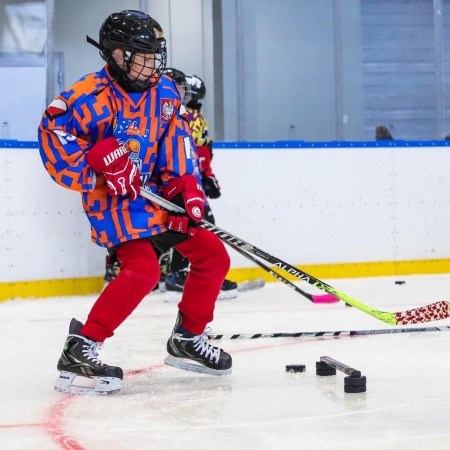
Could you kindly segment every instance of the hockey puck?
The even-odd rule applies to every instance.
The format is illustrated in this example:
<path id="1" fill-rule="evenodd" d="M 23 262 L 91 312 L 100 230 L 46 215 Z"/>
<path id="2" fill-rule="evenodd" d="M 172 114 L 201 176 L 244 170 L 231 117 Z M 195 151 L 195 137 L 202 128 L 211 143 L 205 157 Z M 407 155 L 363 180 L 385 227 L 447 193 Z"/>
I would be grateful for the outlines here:
<path id="1" fill-rule="evenodd" d="M 402 285 L 406 283 L 405 281 L 401 280 L 397 281 L 395 281 L 395 284 L 398 285 Z"/>
<path id="2" fill-rule="evenodd" d="M 347 393 L 362 393 L 367 391 L 365 383 L 364 385 L 344 385 L 344 392 Z"/>
<path id="3" fill-rule="evenodd" d="M 285 370 L 286 368 L 286 372 L 290 373 L 294 373 L 305 372 L 306 368 L 307 367 L 303 364 L 297 364 L 295 365 L 286 365 Z"/>
<path id="4" fill-rule="evenodd" d="M 366 377 L 364 376 L 354 377 L 348 376 L 344 378 L 344 392 L 347 393 L 361 393 L 366 392 Z"/>

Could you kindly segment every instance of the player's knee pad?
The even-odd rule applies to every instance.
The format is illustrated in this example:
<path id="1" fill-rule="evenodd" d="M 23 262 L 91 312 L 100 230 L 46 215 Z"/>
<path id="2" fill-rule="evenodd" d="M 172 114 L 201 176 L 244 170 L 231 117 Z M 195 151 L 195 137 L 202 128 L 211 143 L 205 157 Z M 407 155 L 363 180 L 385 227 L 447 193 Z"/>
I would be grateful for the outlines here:
<path id="1" fill-rule="evenodd" d="M 223 243 L 215 234 L 204 229 L 200 229 L 195 236 L 180 244 L 176 247 L 184 256 L 188 258 L 191 264 L 191 269 L 197 269 L 205 273 L 210 277 L 224 278 L 230 267 L 230 259 Z"/>
<path id="2" fill-rule="evenodd" d="M 158 282 L 160 275 L 160 270 L 158 260 L 155 252 L 150 242 L 142 240 L 128 242 L 119 247 L 117 251 L 117 255 L 121 264 L 121 270 L 119 274 L 122 278 L 126 278 L 140 286 L 140 290 L 150 292 Z"/>
<path id="3" fill-rule="evenodd" d="M 138 292 L 145 296 L 151 292 L 158 282 L 160 276 L 159 267 L 158 265 L 156 269 L 152 272 L 148 272 L 144 273 L 127 269 L 122 269 L 119 274 L 122 279 L 126 278 L 133 283 L 133 291 Z"/>

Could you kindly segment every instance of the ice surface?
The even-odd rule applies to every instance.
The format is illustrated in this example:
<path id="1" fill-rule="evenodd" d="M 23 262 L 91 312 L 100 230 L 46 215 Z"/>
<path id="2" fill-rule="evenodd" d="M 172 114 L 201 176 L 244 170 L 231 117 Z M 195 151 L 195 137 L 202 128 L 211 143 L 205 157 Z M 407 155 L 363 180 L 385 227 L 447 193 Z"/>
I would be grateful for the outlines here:
<path id="1" fill-rule="evenodd" d="M 176 316 L 176 305 L 164 303 L 162 294 L 151 294 L 103 347 L 101 358 L 107 363 L 121 366 L 125 372 L 122 393 L 107 397 L 71 396 L 53 392 L 53 384 L 57 376 L 56 365 L 72 316 L 84 321 L 95 298 L 91 296 L 0 302 L 1 376 L 0 449 L 84 449 L 88 450 L 145 449 L 307 449 L 450 449 L 450 383 L 449 332 L 418 333 L 329 338 L 277 338 L 215 341 L 233 355 L 233 375 L 226 377 L 212 377 L 178 370 L 164 365 L 165 346 Z M 244 333 L 349 330 L 386 328 L 390 326 L 356 309 L 340 304 L 314 304 L 280 283 L 269 283 L 263 289 L 241 293 L 237 299 L 217 303 L 215 319 L 211 326 L 214 333 Z M 343 280 L 326 280 L 331 285 L 364 303 L 385 311 L 400 311 L 450 298 L 450 274 Z M 367 393 L 344 394 L 344 373 L 328 378 L 315 376 L 315 364 L 323 356 L 329 356 L 361 371 L 367 378 Z M 306 373 L 286 374 L 285 364 L 306 364 Z M 450 325 L 449 319 L 424 325 Z M 318 294 L 307 285 L 300 283 L 302 289 Z M 397 280 L 406 280 L 405 285 L 395 285 Z"/>

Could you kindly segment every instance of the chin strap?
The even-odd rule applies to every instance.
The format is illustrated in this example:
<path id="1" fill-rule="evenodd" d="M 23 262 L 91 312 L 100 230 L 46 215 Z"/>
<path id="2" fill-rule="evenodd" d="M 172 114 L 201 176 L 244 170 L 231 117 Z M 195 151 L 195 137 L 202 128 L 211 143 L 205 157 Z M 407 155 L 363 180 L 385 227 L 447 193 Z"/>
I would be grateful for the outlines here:
<path id="1" fill-rule="evenodd" d="M 95 40 L 91 38 L 87 35 L 86 34 L 86 38 L 87 42 L 100 50 L 101 50 L 100 44 L 95 41 Z"/>
<path id="2" fill-rule="evenodd" d="M 110 51 L 109 51 L 104 48 L 98 43 L 93 39 L 87 35 L 86 34 L 86 39 L 88 43 L 92 45 L 98 49 L 101 57 L 107 62 L 109 63 L 114 60 L 113 59 Z"/>

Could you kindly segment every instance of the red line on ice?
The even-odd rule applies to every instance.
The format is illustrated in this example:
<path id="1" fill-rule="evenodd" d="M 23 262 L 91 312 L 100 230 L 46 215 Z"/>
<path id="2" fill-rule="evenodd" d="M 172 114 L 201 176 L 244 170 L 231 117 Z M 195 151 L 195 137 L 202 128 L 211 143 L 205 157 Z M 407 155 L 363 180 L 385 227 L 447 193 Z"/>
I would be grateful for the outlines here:
<path id="1" fill-rule="evenodd" d="M 5 427 L 13 427 L 42 426 L 50 436 L 54 443 L 64 450 L 87 450 L 82 445 L 64 431 L 64 422 L 66 410 L 75 400 L 84 397 L 81 395 L 75 395 L 70 394 L 66 395 L 62 395 L 60 399 L 55 402 L 48 410 L 46 416 L 46 421 L 42 424 L 31 424 L 0 426 L 0 428 Z M 239 350 L 236 350 L 230 353 L 239 353 L 260 350 L 264 350 L 276 347 L 282 347 L 286 346 L 304 344 L 303 340 L 297 340 L 293 342 L 287 342 L 272 344 L 261 345 Z M 127 376 L 132 376 L 144 374 L 160 368 L 167 367 L 165 364 L 160 363 L 146 368 L 128 370 L 125 374 Z M 320 337 L 316 339 L 308 339 L 308 342 L 322 340 Z"/>

